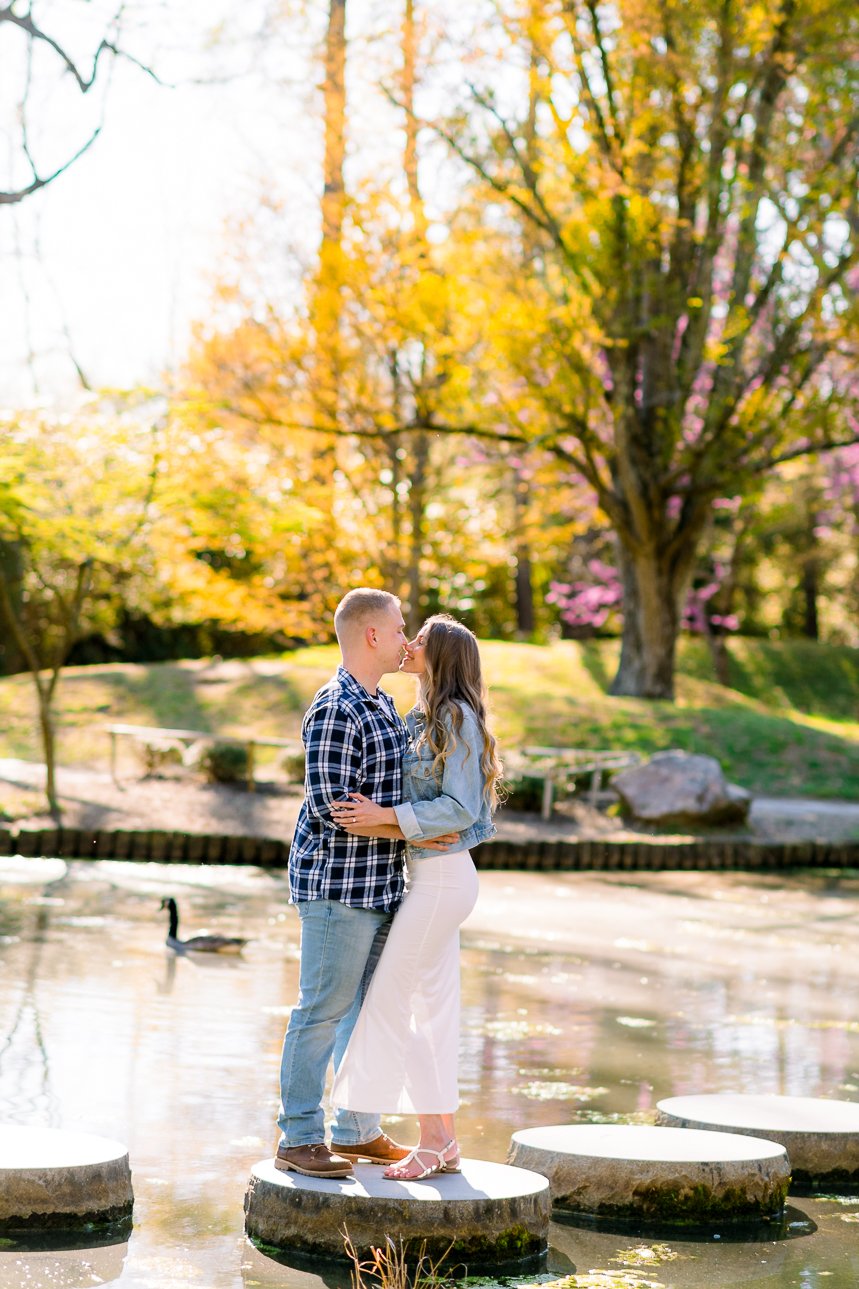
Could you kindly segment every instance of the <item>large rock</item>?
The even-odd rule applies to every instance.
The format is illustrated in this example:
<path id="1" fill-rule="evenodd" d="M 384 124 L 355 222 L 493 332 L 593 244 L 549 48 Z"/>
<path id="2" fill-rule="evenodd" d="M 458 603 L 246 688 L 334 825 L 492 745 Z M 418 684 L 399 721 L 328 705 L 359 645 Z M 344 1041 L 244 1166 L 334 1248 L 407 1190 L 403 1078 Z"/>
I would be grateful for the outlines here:
<path id="1" fill-rule="evenodd" d="M 622 771 L 613 777 L 612 786 L 618 793 L 624 812 L 640 820 L 662 826 L 725 825 L 745 822 L 751 805 L 751 795 L 739 786 L 728 783 L 718 761 L 712 757 L 672 750 L 655 754 L 647 764 Z"/>

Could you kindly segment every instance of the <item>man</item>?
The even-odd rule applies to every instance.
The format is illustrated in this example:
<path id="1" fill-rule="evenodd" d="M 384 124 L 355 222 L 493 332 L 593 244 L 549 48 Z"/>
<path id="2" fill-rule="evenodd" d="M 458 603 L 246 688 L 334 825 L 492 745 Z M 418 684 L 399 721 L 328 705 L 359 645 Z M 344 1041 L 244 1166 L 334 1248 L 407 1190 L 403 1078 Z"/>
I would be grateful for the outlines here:
<path id="1" fill-rule="evenodd" d="M 406 639 L 399 599 L 386 592 L 360 587 L 349 592 L 335 610 L 334 625 L 343 660 L 334 676 L 316 695 L 301 725 L 306 754 L 305 800 L 298 817 L 289 860 L 290 895 L 301 920 L 300 992 L 284 1040 L 281 1069 L 281 1137 L 275 1167 L 323 1178 L 347 1177 L 358 1159 L 385 1165 L 400 1160 L 409 1152 L 382 1133 L 379 1116 L 338 1109 L 332 1133 L 333 1151 L 325 1145 L 322 1101 L 329 1060 L 339 1065 L 404 888 L 403 841 L 349 835 L 332 820 L 331 803 L 358 791 L 387 806 L 402 802 L 402 761 L 407 741 L 406 729 L 389 695 L 378 688 L 382 675 L 397 671 Z M 446 839 L 439 839 L 427 847 L 442 847 Z"/>

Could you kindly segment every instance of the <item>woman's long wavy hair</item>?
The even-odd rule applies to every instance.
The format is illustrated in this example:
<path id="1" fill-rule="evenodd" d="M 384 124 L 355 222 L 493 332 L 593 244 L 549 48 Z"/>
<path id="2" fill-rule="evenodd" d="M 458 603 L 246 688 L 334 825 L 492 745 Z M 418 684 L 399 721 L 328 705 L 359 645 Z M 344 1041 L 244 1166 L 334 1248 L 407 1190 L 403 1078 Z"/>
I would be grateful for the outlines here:
<path id="1" fill-rule="evenodd" d="M 492 811 L 499 803 L 498 789 L 503 772 L 495 738 L 488 729 L 487 692 L 483 679 L 477 639 L 470 629 L 447 614 L 437 614 L 427 619 L 420 632 L 425 647 L 425 671 L 420 679 L 418 705 L 425 717 L 425 727 L 418 740 L 419 745 L 425 742 L 434 756 L 433 768 L 437 777 L 441 777 L 447 756 L 454 750 L 463 719 L 460 703 L 468 704 L 476 716 L 483 739 L 481 766 L 485 781 L 484 794 Z"/>

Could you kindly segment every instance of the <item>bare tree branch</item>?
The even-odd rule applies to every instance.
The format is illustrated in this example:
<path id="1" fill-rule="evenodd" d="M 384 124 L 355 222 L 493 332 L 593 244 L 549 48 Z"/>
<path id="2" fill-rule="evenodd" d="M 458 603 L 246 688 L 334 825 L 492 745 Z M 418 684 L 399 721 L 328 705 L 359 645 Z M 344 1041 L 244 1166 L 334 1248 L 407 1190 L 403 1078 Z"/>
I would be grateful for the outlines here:
<path id="1" fill-rule="evenodd" d="M 0 191 L 0 205 L 15 204 L 22 201 L 37 191 L 45 187 L 52 182 L 85 154 L 99 136 L 102 129 L 99 125 L 87 141 L 74 155 L 48 175 L 40 176 L 36 173 L 31 183 L 20 189 Z"/>
<path id="2" fill-rule="evenodd" d="M 102 58 L 107 55 L 113 59 L 129 62 L 159 84 L 163 84 L 155 71 L 120 46 L 117 40 L 124 4 L 120 5 L 113 17 L 111 34 L 102 38 L 93 55 L 91 67 L 86 71 L 82 70 L 61 41 L 52 35 L 34 20 L 31 7 L 21 13 L 13 1 L 0 8 L 0 29 L 5 23 L 22 32 L 28 41 L 23 94 L 19 107 L 19 117 L 21 141 L 20 148 L 33 177 L 29 183 L 0 190 L 0 206 L 20 203 L 57 179 L 86 153 L 100 135 L 102 127 L 101 123 L 92 131 L 84 143 L 64 162 L 47 173 L 42 171 L 33 154 L 29 135 L 27 108 L 32 92 L 32 56 L 35 46 L 42 46 L 55 54 L 64 75 L 70 75 L 81 95 L 87 95 L 97 83 Z"/>

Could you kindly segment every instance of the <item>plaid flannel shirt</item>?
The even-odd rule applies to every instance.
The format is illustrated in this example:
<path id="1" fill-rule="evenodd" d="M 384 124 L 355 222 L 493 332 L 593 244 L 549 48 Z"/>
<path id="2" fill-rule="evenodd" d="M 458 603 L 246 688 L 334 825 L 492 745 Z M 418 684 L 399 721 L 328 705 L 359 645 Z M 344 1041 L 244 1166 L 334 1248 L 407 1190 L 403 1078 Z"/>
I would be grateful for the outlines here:
<path id="1" fill-rule="evenodd" d="M 330 804 L 357 790 L 384 807 L 400 803 L 402 796 L 402 767 L 408 732 L 389 695 L 380 689 L 374 697 L 341 665 L 332 679 L 318 691 L 302 722 L 302 737 L 306 752 L 305 799 L 298 816 L 289 859 L 290 900 L 294 903 L 317 899 L 333 899 L 355 907 L 391 910 L 399 904 L 404 892 L 404 842 L 351 836 L 331 820 Z"/>

